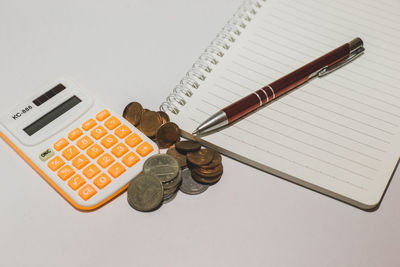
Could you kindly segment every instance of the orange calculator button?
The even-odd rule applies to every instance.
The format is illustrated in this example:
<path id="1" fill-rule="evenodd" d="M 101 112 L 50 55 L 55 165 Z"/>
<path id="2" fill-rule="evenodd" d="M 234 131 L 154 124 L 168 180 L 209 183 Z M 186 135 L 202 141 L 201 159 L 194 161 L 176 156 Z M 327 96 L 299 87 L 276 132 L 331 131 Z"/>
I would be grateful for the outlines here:
<path id="1" fill-rule="evenodd" d="M 94 188 L 94 187 L 89 184 L 88 184 L 81 189 L 80 189 L 78 193 L 83 200 L 87 200 L 92 197 L 92 196 L 96 194 L 97 191 Z"/>
<path id="2" fill-rule="evenodd" d="M 75 172 L 73 168 L 68 165 L 67 165 L 63 167 L 58 171 L 57 175 L 64 181 L 71 177 Z"/>
<path id="3" fill-rule="evenodd" d="M 53 158 L 53 159 L 48 162 L 48 166 L 52 171 L 56 171 L 58 169 L 63 165 L 65 164 L 65 163 L 61 157 L 57 156 Z"/>
<path id="4" fill-rule="evenodd" d="M 119 143 L 118 145 L 114 147 L 111 151 L 116 157 L 120 157 L 125 154 L 129 150 L 127 146 L 122 143 Z"/>
<path id="5" fill-rule="evenodd" d="M 72 161 L 72 165 L 79 170 L 86 166 L 90 161 L 89 160 L 85 155 L 81 154 Z"/>
<path id="6" fill-rule="evenodd" d="M 99 158 L 97 162 L 98 162 L 98 163 L 101 167 L 105 168 L 107 167 L 115 161 L 115 159 L 109 154 L 107 153 L 105 154 Z"/>
<path id="7" fill-rule="evenodd" d="M 82 128 L 86 131 L 87 131 L 94 127 L 97 123 L 94 119 L 89 119 L 89 120 L 82 124 Z"/>
<path id="8" fill-rule="evenodd" d="M 104 124 L 108 129 L 112 130 L 114 129 L 121 124 L 120 120 L 113 116 L 109 118 Z"/>
<path id="9" fill-rule="evenodd" d="M 94 145 L 90 147 L 87 151 L 87 154 L 93 159 L 94 159 L 104 152 L 103 148 L 97 144 L 94 144 Z"/>
<path id="10" fill-rule="evenodd" d="M 143 157 L 144 157 L 154 150 L 154 148 L 147 142 L 145 142 L 142 144 L 138 147 L 137 146 L 136 152 L 142 156 Z"/>
<path id="11" fill-rule="evenodd" d="M 108 117 L 109 115 L 110 117 L 110 112 L 108 110 L 104 110 L 100 112 L 96 115 L 96 118 L 97 120 L 102 121 Z"/>
<path id="12" fill-rule="evenodd" d="M 99 175 L 95 180 L 94 178 L 94 184 L 100 189 L 104 188 L 106 186 L 111 182 L 111 178 L 107 175 L 103 173 L 104 174 Z"/>
<path id="13" fill-rule="evenodd" d="M 125 142 L 129 145 L 129 146 L 134 147 L 140 143 L 141 141 L 142 143 L 142 139 L 138 134 L 134 133 L 133 134 L 126 138 Z"/>
<path id="14" fill-rule="evenodd" d="M 79 137 L 83 134 L 82 130 L 78 128 L 75 129 L 68 134 L 68 138 L 72 141 L 76 140 Z"/>
<path id="15" fill-rule="evenodd" d="M 75 191 L 76 190 L 80 187 L 86 182 L 84 178 L 78 174 L 76 175 L 68 181 L 68 185 Z"/>
<path id="16" fill-rule="evenodd" d="M 108 169 L 108 173 L 115 178 L 116 178 L 122 174 L 122 173 L 126 171 L 125 167 L 121 164 L 122 163 L 117 162 Z"/>
<path id="17" fill-rule="evenodd" d="M 95 138 L 97 140 L 104 136 L 107 132 L 107 131 L 104 127 L 100 126 L 97 127 L 93 130 L 91 132 L 91 136 Z"/>
<path id="18" fill-rule="evenodd" d="M 63 157 L 67 159 L 68 160 L 70 160 L 79 154 L 79 151 L 75 146 L 71 145 L 71 146 L 65 149 L 62 153 Z"/>
<path id="19" fill-rule="evenodd" d="M 81 149 L 84 150 L 88 147 L 93 144 L 93 140 L 89 137 L 87 136 L 85 136 L 76 142 L 77 146 Z"/>
<path id="20" fill-rule="evenodd" d="M 59 151 L 66 147 L 69 143 L 65 138 L 63 138 L 61 139 L 54 144 L 54 149 L 57 151 Z"/>
<path id="21" fill-rule="evenodd" d="M 128 126 L 124 125 L 121 126 L 115 130 L 115 134 L 120 138 L 124 138 L 132 132 Z"/>
<path id="22" fill-rule="evenodd" d="M 96 175 L 100 172 L 100 169 L 96 166 L 94 164 L 90 164 L 89 166 L 84 169 L 82 173 L 89 179 L 93 178 Z"/>
<path id="23" fill-rule="evenodd" d="M 118 142 L 118 140 L 114 135 L 110 134 L 108 135 L 101 140 L 101 144 L 106 148 L 110 148 L 111 147 Z"/>
<path id="24" fill-rule="evenodd" d="M 131 167 L 139 161 L 140 159 L 137 155 L 132 152 L 129 153 L 123 157 L 122 161 L 126 166 Z"/>

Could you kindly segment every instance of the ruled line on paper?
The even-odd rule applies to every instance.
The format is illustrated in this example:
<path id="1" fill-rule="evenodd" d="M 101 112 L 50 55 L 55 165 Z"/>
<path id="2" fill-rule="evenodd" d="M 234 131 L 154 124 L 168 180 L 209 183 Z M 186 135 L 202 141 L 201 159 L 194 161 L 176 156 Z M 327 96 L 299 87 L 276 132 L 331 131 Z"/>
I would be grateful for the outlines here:
<path id="1" fill-rule="evenodd" d="M 312 123 L 308 121 L 302 119 L 295 116 L 296 112 L 293 112 L 293 114 L 289 114 L 282 111 L 273 109 L 274 110 L 293 119 L 301 121 L 304 123 L 328 132 L 332 134 L 334 134 L 343 138 L 354 142 L 373 149 L 380 152 L 386 152 L 383 149 L 361 142 L 358 140 L 351 138 L 350 137 L 328 129 L 320 127 L 321 126 Z M 221 78 L 227 81 L 229 81 L 249 91 L 253 91 L 253 90 L 245 86 L 226 77 L 221 76 Z M 300 110 L 296 107 L 283 103 L 283 104 L 288 106 L 299 111 L 303 111 L 301 110 Z M 267 107 L 271 109 L 273 108 L 269 107 Z"/>
<path id="2" fill-rule="evenodd" d="M 247 142 L 243 139 L 240 139 L 234 136 L 221 132 L 218 133 L 222 135 L 223 135 L 227 138 L 229 138 L 243 144 L 254 148 L 277 158 L 280 158 L 286 161 L 294 164 L 300 167 L 302 167 L 310 170 L 320 175 L 322 175 L 321 174 L 325 176 L 336 180 L 342 183 L 348 184 L 349 185 L 355 188 L 360 190 L 367 191 L 367 189 L 366 188 L 343 179 L 341 179 L 331 174 L 325 172 L 321 170 L 315 169 L 307 165 L 304 165 L 297 162 L 289 158 L 287 158 L 283 156 L 272 152 L 266 149 L 262 148 L 259 147 L 254 144 Z M 197 108 L 195 109 L 198 110 L 198 111 L 210 117 L 211 113 L 207 113 Z M 199 121 L 191 117 L 188 117 L 188 119 L 198 124 L 200 123 Z"/>
<path id="3" fill-rule="evenodd" d="M 304 94 L 308 94 L 318 98 L 322 99 L 331 103 L 335 105 L 338 105 L 344 108 L 371 118 L 373 118 L 382 122 L 387 122 L 385 123 L 391 124 L 391 123 L 383 119 L 367 113 L 357 110 L 337 102 L 312 93 L 307 91 L 307 90 L 300 91 Z M 350 117 L 340 113 L 336 112 L 333 111 L 314 104 L 316 106 L 320 108 L 329 112 L 333 112 L 338 115 L 347 118 L 356 122 L 387 133 L 393 135 L 394 133 L 388 131 L 377 127 L 359 120 Z M 241 66 L 241 67 L 258 74 L 268 78 L 272 81 L 272 77 L 271 77 L 244 65 L 235 61 L 231 61 L 235 64 Z M 354 101 L 365 105 L 370 107 L 374 109 L 376 109 L 375 107 L 371 105 L 367 105 L 359 101 Z M 314 84 L 310 85 L 312 86 L 322 89 L 325 89 L 323 88 Z M 400 116 L 396 114 L 388 113 L 394 116 L 400 118 Z M 348 97 L 344 97 L 348 100 L 352 99 Z M 285 73 L 278 71 L 282 74 L 284 74 Z M 387 113 L 386 111 L 383 112 Z M 270 66 L 269 69 L 271 69 Z"/>
<path id="4" fill-rule="evenodd" d="M 301 140 L 292 136 L 287 135 L 282 132 L 277 131 L 255 122 L 249 118 L 246 121 L 250 122 L 257 125 L 262 128 L 268 131 L 274 132 L 274 133 L 285 137 L 289 139 L 295 140 L 295 141 L 314 148 L 315 149 L 320 150 L 324 152 L 349 161 L 357 164 L 366 168 L 376 171 L 376 169 L 371 167 L 371 166 L 364 164 L 363 163 L 344 156 L 322 148 Z M 222 96 L 219 95 L 213 92 L 208 91 L 209 94 L 222 100 L 228 104 L 232 103 L 231 102 Z M 283 124 L 280 122 L 267 117 L 267 119 L 271 120 L 280 124 Z M 310 134 L 304 131 L 300 131 L 308 135 L 310 135 Z M 257 116 L 256 115 L 260 116 L 262 115 L 256 113 L 253 115 Z M 298 130 L 296 128 L 289 126 L 290 128 Z M 381 160 L 373 159 L 376 161 L 380 161 Z M 332 144 L 339 145 L 335 143 L 334 143 Z M 343 147 L 344 148 L 347 150 L 347 148 Z M 212 102 L 208 102 L 209 104 Z M 222 108 L 224 107 L 220 107 L 220 109 Z M 331 143 L 333 142 L 328 142 Z"/>
<path id="5" fill-rule="evenodd" d="M 267 142 L 269 142 L 302 155 L 310 158 L 314 160 L 322 162 L 328 165 L 330 165 L 339 169 L 347 171 L 349 173 L 351 173 L 365 179 L 369 180 L 373 180 L 373 178 L 367 176 L 356 172 L 352 170 L 325 160 L 317 156 L 315 156 L 293 148 L 276 141 L 266 138 L 265 137 L 237 126 L 237 125 L 230 126 L 243 131 L 248 135 L 253 135 L 258 137 L 262 139 Z M 214 107 L 216 112 L 217 111 L 219 110 L 224 107 L 219 107 L 210 102 L 206 100 L 202 99 L 202 102 Z M 257 125 L 256 123 L 251 121 L 246 121 L 252 123 Z M 204 111 L 198 108 L 196 108 L 200 111 Z"/>

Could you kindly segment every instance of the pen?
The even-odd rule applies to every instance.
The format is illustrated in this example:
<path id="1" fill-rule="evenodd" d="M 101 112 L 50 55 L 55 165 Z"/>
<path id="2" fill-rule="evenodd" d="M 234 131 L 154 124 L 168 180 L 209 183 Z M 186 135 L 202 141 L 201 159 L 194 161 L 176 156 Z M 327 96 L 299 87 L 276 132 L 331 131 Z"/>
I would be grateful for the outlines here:
<path id="1" fill-rule="evenodd" d="M 231 123 L 271 101 L 279 97 L 302 84 L 317 76 L 321 77 L 352 61 L 364 52 L 363 42 L 360 38 L 356 38 L 351 41 L 339 47 L 309 63 L 262 88 L 235 102 L 219 111 L 200 124 L 192 134 L 199 135 L 216 130 Z"/>

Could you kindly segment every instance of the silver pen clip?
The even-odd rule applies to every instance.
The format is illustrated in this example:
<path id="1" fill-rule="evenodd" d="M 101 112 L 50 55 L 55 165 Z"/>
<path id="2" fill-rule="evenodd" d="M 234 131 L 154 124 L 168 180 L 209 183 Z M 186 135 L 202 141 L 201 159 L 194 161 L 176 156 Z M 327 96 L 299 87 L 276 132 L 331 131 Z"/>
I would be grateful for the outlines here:
<path id="1" fill-rule="evenodd" d="M 362 55 L 365 50 L 366 49 L 362 46 L 359 47 L 350 53 L 349 57 L 330 66 L 327 66 L 318 71 L 317 75 L 318 77 L 322 77 L 330 73 L 347 64 L 355 59 L 361 55 Z"/>

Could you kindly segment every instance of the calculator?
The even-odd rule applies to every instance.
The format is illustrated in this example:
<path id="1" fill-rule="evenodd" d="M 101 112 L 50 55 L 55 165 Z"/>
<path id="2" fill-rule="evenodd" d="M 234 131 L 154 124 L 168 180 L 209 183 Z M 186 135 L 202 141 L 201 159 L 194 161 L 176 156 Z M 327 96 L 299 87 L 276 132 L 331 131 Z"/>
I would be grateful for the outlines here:
<path id="1" fill-rule="evenodd" d="M 91 93 L 85 91 L 75 82 L 63 79 L 40 88 L 41 90 L 26 100 L 16 105 L 12 105 L 9 110 L 0 114 L 0 136 L 36 170 L 51 185 L 69 202 L 79 210 L 91 210 L 101 206 L 126 189 L 131 179 L 141 172 L 144 163 L 147 158 L 159 153 L 159 149 L 156 144 L 121 116 L 113 111 Z"/>

